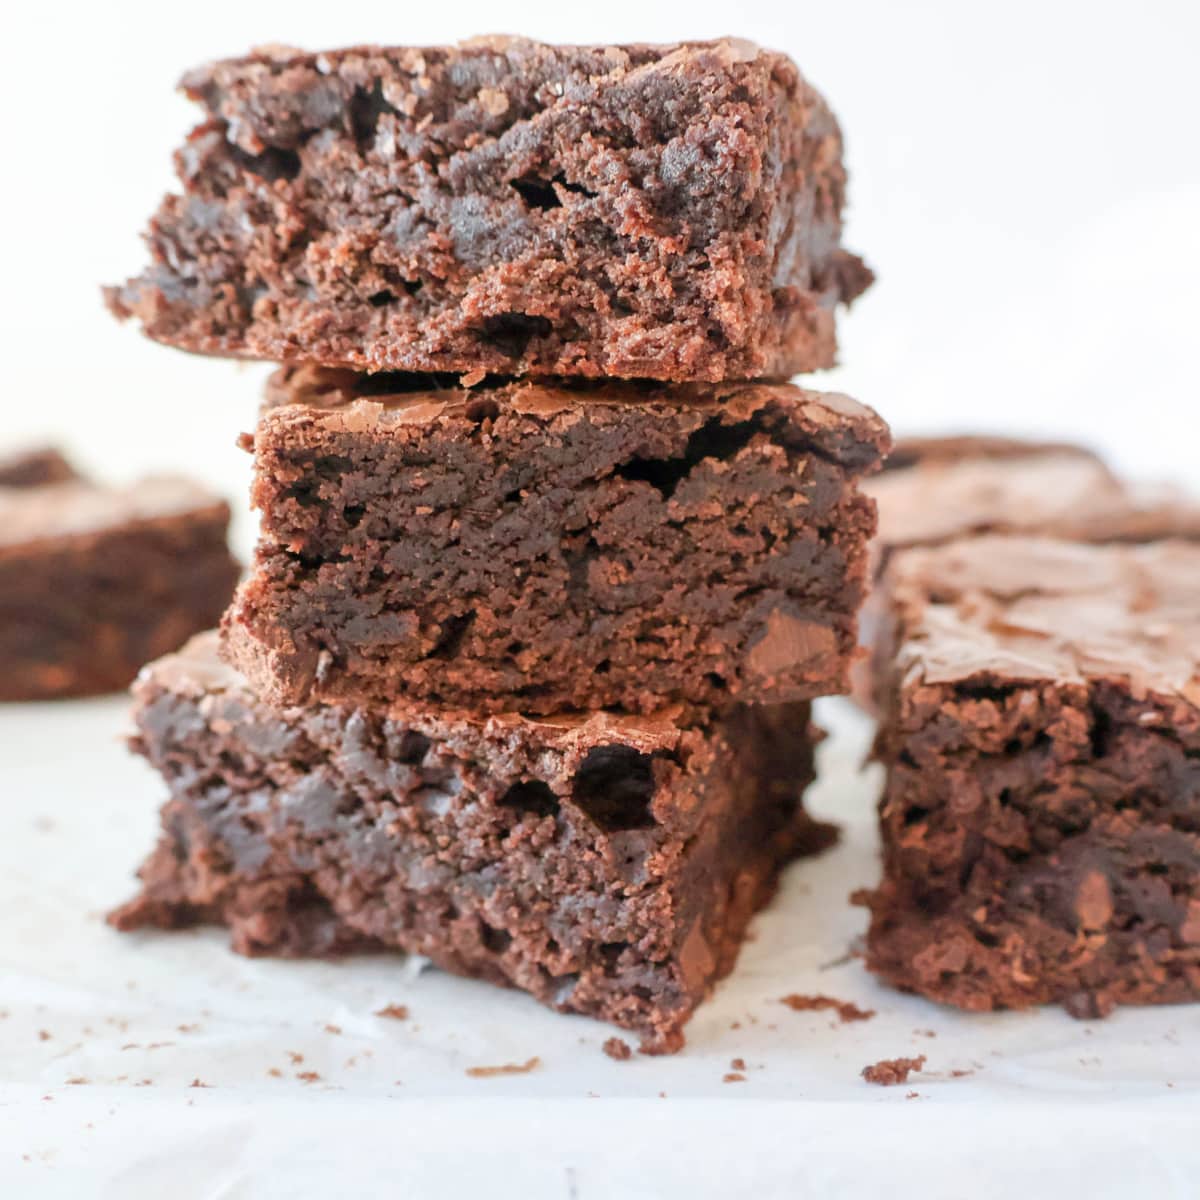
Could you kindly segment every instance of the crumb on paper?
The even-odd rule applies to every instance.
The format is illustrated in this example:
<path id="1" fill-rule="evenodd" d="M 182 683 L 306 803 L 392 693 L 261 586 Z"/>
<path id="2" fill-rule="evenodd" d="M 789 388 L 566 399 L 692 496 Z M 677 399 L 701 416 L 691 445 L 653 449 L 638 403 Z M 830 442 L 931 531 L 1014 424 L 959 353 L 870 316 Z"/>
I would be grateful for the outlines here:
<path id="1" fill-rule="evenodd" d="M 177 1026 L 177 1030 L 179 1033 L 186 1034 L 195 1032 L 200 1029 L 199 1023 L 182 1023 Z"/>
<path id="2" fill-rule="evenodd" d="M 744 1082 L 746 1078 L 744 1074 L 737 1072 L 729 1072 L 724 1075 L 722 1081 L 726 1083 Z"/>
<path id="3" fill-rule="evenodd" d="M 815 1011 L 834 1010 L 841 1022 L 846 1023 L 871 1019 L 876 1015 L 874 1010 L 863 1009 L 851 1002 L 843 1001 L 824 995 L 804 995 L 793 993 L 781 998 L 781 1002 L 794 1011 Z"/>
<path id="4" fill-rule="evenodd" d="M 283 1071 L 276 1067 L 269 1067 L 266 1072 L 269 1077 L 276 1078 L 283 1078 Z"/>
<path id="5" fill-rule="evenodd" d="M 287 1051 L 289 1058 L 292 1065 L 301 1065 L 304 1061 L 304 1056 L 302 1053 L 293 1051 Z"/>
<path id="6" fill-rule="evenodd" d="M 632 1057 L 632 1051 L 629 1045 L 620 1038 L 613 1036 L 604 1042 L 602 1048 L 604 1053 L 613 1060 L 626 1061 Z"/>
<path id="7" fill-rule="evenodd" d="M 50 1032 L 44 1029 L 39 1030 L 37 1035 L 40 1041 L 46 1041 L 51 1040 L 52 1036 Z"/>
<path id="8" fill-rule="evenodd" d="M 324 1031 L 332 1035 L 339 1035 L 343 1032 L 341 1027 L 332 1023 L 326 1023 L 324 1026 Z"/>
<path id="9" fill-rule="evenodd" d="M 321 1077 L 319 1073 L 312 1070 L 297 1073 L 297 1078 L 307 1084 L 314 1083 L 320 1081 Z"/>
<path id="10" fill-rule="evenodd" d="M 540 1058 L 535 1056 L 520 1064 L 504 1064 L 493 1066 L 479 1066 L 467 1068 L 465 1073 L 471 1078 L 486 1078 L 525 1074 L 536 1070 L 540 1065 Z"/>
<path id="11" fill-rule="evenodd" d="M 194 1078 L 189 1085 L 190 1088 L 208 1088 L 212 1086 L 204 1082 L 198 1078 Z"/>
<path id="12" fill-rule="evenodd" d="M 374 1015 L 378 1017 L 399 1020 L 406 1020 L 410 1014 L 407 1006 L 398 1004 L 389 1004 L 375 1012 Z"/>
<path id="13" fill-rule="evenodd" d="M 75 1086 L 80 1085 L 86 1085 L 90 1082 L 88 1078 L 81 1076 L 72 1076 L 66 1080 L 66 1084 Z"/>
<path id="14" fill-rule="evenodd" d="M 746 1071 L 746 1064 L 744 1059 L 740 1057 L 736 1057 L 731 1060 L 730 1066 L 733 1071 Z"/>
<path id="15" fill-rule="evenodd" d="M 919 1098 L 920 1093 L 914 1090 L 906 1093 L 905 1099 L 912 1099 Z"/>
<path id="16" fill-rule="evenodd" d="M 906 1083 L 911 1072 L 922 1070 L 926 1061 L 925 1055 L 914 1057 L 903 1057 L 881 1060 L 862 1069 L 862 1078 L 870 1083 L 882 1086 L 892 1086 Z"/>
<path id="17" fill-rule="evenodd" d="M 918 1029 L 914 1031 L 914 1036 L 919 1036 L 927 1038 L 936 1038 L 936 1032 L 931 1029 Z"/>
<path id="18" fill-rule="evenodd" d="M 963 1078 L 972 1076 L 974 1073 L 974 1069 L 965 1069 L 959 1068 L 950 1071 L 950 1078 Z"/>

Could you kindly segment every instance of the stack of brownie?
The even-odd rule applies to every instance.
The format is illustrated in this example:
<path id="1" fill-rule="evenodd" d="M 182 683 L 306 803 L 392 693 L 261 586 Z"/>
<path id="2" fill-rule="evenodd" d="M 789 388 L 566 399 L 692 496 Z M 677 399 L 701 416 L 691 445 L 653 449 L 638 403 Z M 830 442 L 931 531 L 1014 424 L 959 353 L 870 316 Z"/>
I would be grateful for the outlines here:
<path id="1" fill-rule="evenodd" d="M 734 959 L 751 914 L 769 897 L 781 865 L 827 840 L 800 802 L 813 770 L 809 701 L 847 688 L 875 509 L 858 485 L 887 452 L 887 427 L 856 402 L 780 381 L 833 363 L 835 305 L 853 299 L 871 276 L 839 243 L 845 178 L 836 121 L 787 58 L 732 41 L 665 47 L 554 48 L 513 38 L 438 49 L 359 49 L 316 55 L 274 49 L 199 70 L 183 82 L 206 116 L 176 159 L 183 192 L 167 198 L 150 228 L 151 268 L 108 298 L 156 339 L 193 351 L 277 360 L 255 435 L 253 500 L 263 520 L 254 564 L 221 628 L 147 669 L 137 683 L 137 745 L 169 782 L 161 845 L 143 869 L 143 894 L 112 917 L 120 928 L 223 922 L 243 952 L 309 954 L 375 947 L 420 952 L 451 971 L 523 988 L 552 1006 L 606 1018 L 640 1033 L 646 1050 L 677 1049 L 683 1023 Z"/>

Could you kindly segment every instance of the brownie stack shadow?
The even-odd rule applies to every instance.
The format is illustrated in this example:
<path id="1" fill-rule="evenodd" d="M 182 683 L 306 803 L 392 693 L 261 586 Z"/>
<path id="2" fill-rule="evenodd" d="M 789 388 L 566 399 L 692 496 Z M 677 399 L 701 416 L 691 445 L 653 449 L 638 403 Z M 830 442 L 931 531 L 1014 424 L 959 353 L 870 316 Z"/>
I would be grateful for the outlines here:
<path id="1" fill-rule="evenodd" d="M 111 916 L 118 928 L 224 923 L 239 952 L 303 955 L 387 948 L 423 954 L 450 971 L 524 989 L 548 1004 L 633 1029 L 648 1053 L 677 1050 L 685 1021 L 734 961 L 751 915 L 771 896 L 781 867 L 831 840 L 801 803 L 813 773 L 812 699 L 848 689 L 876 508 L 858 487 L 889 449 L 886 425 L 854 400 L 781 382 L 794 373 L 833 365 L 835 308 L 868 285 L 870 272 L 839 245 L 845 176 L 836 121 L 787 58 L 733 40 L 668 47 L 558 47 L 496 37 L 439 49 L 362 48 L 319 55 L 274 50 L 194 71 L 183 82 L 205 117 L 177 159 L 182 194 L 167 197 L 150 228 L 151 266 L 108 298 L 118 316 L 137 316 L 149 336 L 189 350 L 278 361 L 253 436 L 253 502 L 262 518 L 254 565 L 220 627 L 146 669 L 136 685 L 136 746 L 169 784 L 161 844 L 142 869 L 143 893 Z"/>

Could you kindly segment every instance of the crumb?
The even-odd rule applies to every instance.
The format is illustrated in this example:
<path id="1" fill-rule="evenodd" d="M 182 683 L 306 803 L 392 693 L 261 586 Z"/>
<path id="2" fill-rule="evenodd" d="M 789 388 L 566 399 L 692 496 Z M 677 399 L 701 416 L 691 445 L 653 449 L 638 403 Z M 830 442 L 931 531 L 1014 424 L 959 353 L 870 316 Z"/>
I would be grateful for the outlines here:
<path id="1" fill-rule="evenodd" d="M 309 1071 L 299 1072 L 296 1077 L 307 1084 L 320 1081 L 321 1077 L 316 1071 L 308 1070 Z"/>
<path id="2" fill-rule="evenodd" d="M 336 1024 L 328 1023 L 324 1025 L 324 1031 L 333 1035 L 340 1035 L 342 1032 L 342 1028 Z"/>
<path id="3" fill-rule="evenodd" d="M 861 1075 L 867 1082 L 883 1086 L 892 1086 L 907 1082 L 909 1074 L 914 1071 L 921 1071 L 926 1061 L 926 1057 L 922 1055 L 914 1058 L 899 1057 L 894 1059 L 886 1059 L 864 1067 Z"/>
<path id="4" fill-rule="evenodd" d="M 86 1085 L 90 1082 L 86 1077 L 80 1076 L 74 1076 L 67 1079 L 66 1082 L 69 1085 Z"/>
<path id="5" fill-rule="evenodd" d="M 122 1045 L 119 1049 L 125 1051 L 137 1048 L 140 1048 L 141 1043 L 131 1042 Z"/>
<path id="6" fill-rule="evenodd" d="M 291 1051 L 287 1052 L 292 1065 L 301 1065 L 304 1061 L 304 1054 L 297 1052 Z"/>
<path id="7" fill-rule="evenodd" d="M 396 1004 L 390 1004 L 373 1013 L 375 1016 L 385 1018 L 400 1020 L 408 1019 L 409 1013 L 407 1006 Z"/>
<path id="8" fill-rule="evenodd" d="M 271 1067 L 266 1072 L 269 1077 L 276 1078 L 283 1078 L 283 1073 L 279 1068 Z"/>
<path id="9" fill-rule="evenodd" d="M 487 372 L 478 368 L 460 376 L 459 382 L 461 387 L 466 388 L 471 388 L 482 381 L 486 376 Z M 508 107 L 505 102 L 504 107 Z"/>
<path id="10" fill-rule="evenodd" d="M 920 1094 L 916 1091 L 910 1091 L 906 1093 L 905 1099 L 910 1099 L 919 1098 Z"/>
<path id="11" fill-rule="evenodd" d="M 740 1030 L 742 1026 L 740 1021 L 735 1021 L 730 1024 L 730 1029 L 735 1031 Z"/>
<path id="12" fill-rule="evenodd" d="M 195 1077 L 189 1085 L 190 1088 L 208 1088 L 212 1086 Z"/>
<path id="13" fill-rule="evenodd" d="M 786 1005 L 794 1011 L 810 1011 L 835 1010 L 839 1020 L 845 1023 L 870 1019 L 876 1015 L 874 1010 L 865 1010 L 850 1002 L 842 1001 L 823 995 L 802 995 L 794 993 L 781 998 L 780 1002 Z"/>
<path id="14" fill-rule="evenodd" d="M 177 1026 L 177 1032 L 186 1034 L 197 1031 L 200 1027 L 198 1023 L 185 1023 Z"/>
<path id="15" fill-rule="evenodd" d="M 919 1036 L 929 1038 L 934 1038 L 937 1036 L 934 1030 L 930 1029 L 918 1029 L 913 1031 L 915 1036 Z"/>
<path id="16" fill-rule="evenodd" d="M 43 1029 L 38 1031 L 38 1037 L 40 1041 L 46 1041 L 51 1040 L 52 1035 L 48 1030 Z"/>
<path id="17" fill-rule="evenodd" d="M 745 1081 L 746 1077 L 744 1074 L 733 1072 L 724 1074 L 722 1082 L 727 1083 L 732 1083 Z"/>
<path id="18" fill-rule="evenodd" d="M 134 1086 L 139 1087 L 150 1086 L 153 1084 L 153 1080 L 146 1078 L 138 1081 Z"/>
<path id="19" fill-rule="evenodd" d="M 618 1037 L 613 1036 L 604 1042 L 602 1048 L 604 1053 L 614 1060 L 625 1061 L 631 1059 L 632 1051 L 628 1044 Z"/>
<path id="20" fill-rule="evenodd" d="M 479 1066 L 466 1069 L 466 1075 L 475 1078 L 489 1078 L 493 1077 L 524 1074 L 534 1071 L 540 1066 L 540 1058 L 535 1055 L 522 1064 L 505 1064 L 494 1066 Z"/>
<path id="21" fill-rule="evenodd" d="M 965 1069 L 953 1069 L 950 1073 L 950 1078 L 960 1078 L 972 1076 L 975 1072 L 973 1070 Z"/>
<path id="22" fill-rule="evenodd" d="M 733 1071 L 746 1071 L 746 1064 L 744 1058 L 738 1057 L 731 1060 L 730 1066 Z"/>

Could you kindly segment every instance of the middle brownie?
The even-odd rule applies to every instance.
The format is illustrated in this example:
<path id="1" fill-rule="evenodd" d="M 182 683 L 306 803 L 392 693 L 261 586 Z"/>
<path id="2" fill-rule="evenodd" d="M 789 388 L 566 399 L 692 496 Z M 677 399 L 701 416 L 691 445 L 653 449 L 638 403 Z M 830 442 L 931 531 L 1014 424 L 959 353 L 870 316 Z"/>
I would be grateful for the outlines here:
<path id="1" fill-rule="evenodd" d="M 370 376 L 301 366 L 274 375 L 256 434 L 253 500 L 263 518 L 255 566 L 225 621 L 225 652 L 266 698 L 281 704 L 313 699 L 388 702 L 399 696 L 490 711 L 514 708 L 533 713 L 604 707 L 653 712 L 668 701 L 709 705 L 800 700 L 846 690 L 864 584 L 865 547 L 875 528 L 875 504 L 857 488 L 860 478 L 877 467 L 889 444 L 886 426 L 873 412 L 842 396 L 768 384 L 670 385 L 609 382 L 569 389 L 551 382 L 482 380 L 470 388 L 417 376 Z"/>

